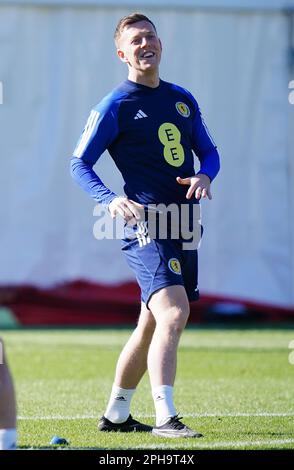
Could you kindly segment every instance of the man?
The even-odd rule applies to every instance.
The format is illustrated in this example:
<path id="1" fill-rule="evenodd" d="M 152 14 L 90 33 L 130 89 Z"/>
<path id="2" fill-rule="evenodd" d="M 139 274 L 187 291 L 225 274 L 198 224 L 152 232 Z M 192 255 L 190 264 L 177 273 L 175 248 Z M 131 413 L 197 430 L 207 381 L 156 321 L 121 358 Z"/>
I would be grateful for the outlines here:
<path id="1" fill-rule="evenodd" d="M 114 383 L 107 408 L 97 427 L 102 431 L 151 431 L 150 427 L 133 419 L 129 412 L 131 399 L 139 382 L 148 367 L 156 414 L 156 425 L 152 430 L 153 434 L 165 437 L 200 437 L 201 435 L 181 422 L 173 402 L 173 387 L 176 371 L 176 358 L 179 339 L 189 317 L 189 301 L 198 299 L 197 272 L 197 249 L 183 251 L 181 235 L 175 240 L 168 237 L 150 238 L 147 225 L 142 224 L 142 211 L 149 213 L 150 205 L 158 204 L 194 207 L 203 196 L 211 199 L 210 184 L 219 170 L 219 156 L 203 122 L 197 103 L 191 94 L 182 88 L 159 79 L 159 68 L 162 46 L 155 27 L 150 19 L 140 13 L 134 13 L 121 19 L 115 31 L 115 41 L 118 57 L 128 66 L 128 79 L 108 95 L 92 110 L 84 131 L 78 143 L 71 161 L 72 176 L 95 200 L 108 206 L 111 217 L 122 216 L 126 221 L 139 222 L 133 226 L 127 225 L 123 248 L 129 264 L 135 273 L 141 289 L 142 305 L 138 325 L 121 353 L 117 365 Z M 118 196 L 105 186 L 92 168 L 106 148 L 123 176 L 126 196 Z M 201 166 L 200 172 L 195 176 L 192 150 L 198 156 Z M 189 225 L 192 217 L 189 212 Z"/>
<path id="2" fill-rule="evenodd" d="M 16 431 L 16 406 L 15 395 L 12 378 L 9 369 L 4 352 L 3 342 L 0 337 L 0 450 L 12 450 L 16 449 L 17 432 Z"/>

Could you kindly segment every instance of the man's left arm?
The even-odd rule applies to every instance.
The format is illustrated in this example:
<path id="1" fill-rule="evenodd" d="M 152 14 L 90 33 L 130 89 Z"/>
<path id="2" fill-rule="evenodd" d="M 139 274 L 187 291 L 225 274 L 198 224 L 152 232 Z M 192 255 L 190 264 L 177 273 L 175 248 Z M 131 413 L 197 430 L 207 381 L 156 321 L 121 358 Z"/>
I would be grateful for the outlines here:
<path id="1" fill-rule="evenodd" d="M 189 200 L 194 193 L 197 200 L 207 196 L 210 200 L 212 197 L 210 190 L 210 185 L 220 170 L 220 161 L 218 152 L 215 144 L 206 126 L 197 103 L 195 102 L 195 114 L 193 124 L 192 147 L 200 162 L 200 169 L 197 174 L 187 178 L 183 178 L 177 177 L 177 183 L 190 186 L 185 197 Z"/>

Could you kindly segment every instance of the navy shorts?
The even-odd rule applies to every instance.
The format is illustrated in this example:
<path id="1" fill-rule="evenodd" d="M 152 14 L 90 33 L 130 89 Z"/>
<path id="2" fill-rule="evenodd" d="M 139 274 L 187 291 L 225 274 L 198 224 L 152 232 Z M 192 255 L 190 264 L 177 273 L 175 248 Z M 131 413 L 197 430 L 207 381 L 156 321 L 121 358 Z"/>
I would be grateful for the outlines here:
<path id="1" fill-rule="evenodd" d="M 197 249 L 191 250 L 183 250 L 182 246 L 183 241 L 176 239 L 153 239 L 148 237 L 147 231 L 138 238 L 133 236 L 136 231 L 136 225 L 131 229 L 125 230 L 125 237 L 122 241 L 122 250 L 127 260 L 128 264 L 134 273 L 141 289 L 141 299 L 147 306 L 152 294 L 164 287 L 175 285 L 181 285 L 185 288 L 189 301 L 193 301 L 198 300 L 199 296 L 198 285 L 198 254 Z"/>

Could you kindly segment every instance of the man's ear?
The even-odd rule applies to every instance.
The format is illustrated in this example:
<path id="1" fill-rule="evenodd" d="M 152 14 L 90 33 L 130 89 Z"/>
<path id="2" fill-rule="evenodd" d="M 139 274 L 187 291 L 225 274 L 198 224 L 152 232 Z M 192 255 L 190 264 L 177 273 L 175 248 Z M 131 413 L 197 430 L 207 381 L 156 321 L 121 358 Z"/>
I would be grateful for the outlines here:
<path id="1" fill-rule="evenodd" d="M 126 57 L 124 52 L 120 49 L 117 49 L 117 54 L 120 60 L 125 63 L 128 63 L 128 61 L 127 57 Z"/>

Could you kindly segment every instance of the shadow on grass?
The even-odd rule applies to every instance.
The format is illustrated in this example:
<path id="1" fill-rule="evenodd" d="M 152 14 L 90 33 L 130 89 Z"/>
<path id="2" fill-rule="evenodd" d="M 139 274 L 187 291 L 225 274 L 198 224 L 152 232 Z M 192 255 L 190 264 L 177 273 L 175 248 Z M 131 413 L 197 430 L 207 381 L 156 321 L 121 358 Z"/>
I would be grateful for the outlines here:
<path id="1" fill-rule="evenodd" d="M 186 329 L 193 330 L 209 331 L 210 330 L 253 330 L 294 330 L 294 320 L 292 321 L 266 322 L 261 320 L 259 321 L 250 321 L 247 319 L 241 319 L 241 318 L 233 320 L 230 318 L 225 318 L 221 319 L 219 318 L 216 320 L 210 320 L 204 323 L 191 323 L 186 326 Z M 108 331 L 117 330 L 121 331 L 134 329 L 136 325 L 134 324 L 121 324 L 119 325 L 100 326 L 96 325 L 70 325 L 42 326 L 38 325 L 22 326 L 18 325 L 14 326 L 1 327 L 1 330 L 12 331 L 54 331 L 58 330 L 65 331 Z"/>
<path id="2" fill-rule="evenodd" d="M 98 450 L 96 451 L 103 450 L 114 450 L 104 447 L 81 447 L 61 446 L 55 446 L 51 445 L 53 446 L 18 446 L 17 450 L 36 451 L 34 450 L 58 451 L 62 450 L 66 451 L 79 450 L 86 450 L 93 451 Z"/>

